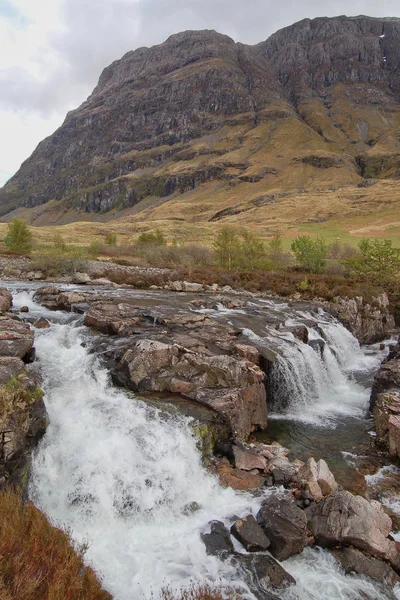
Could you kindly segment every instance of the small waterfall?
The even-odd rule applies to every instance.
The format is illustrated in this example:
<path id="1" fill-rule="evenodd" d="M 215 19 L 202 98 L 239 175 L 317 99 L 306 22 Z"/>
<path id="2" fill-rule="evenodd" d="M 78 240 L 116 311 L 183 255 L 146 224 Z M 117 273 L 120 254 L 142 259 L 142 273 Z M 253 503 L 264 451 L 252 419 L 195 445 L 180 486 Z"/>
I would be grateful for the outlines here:
<path id="1" fill-rule="evenodd" d="M 276 359 L 273 367 L 270 388 L 272 411 L 271 417 L 278 416 L 319 425 L 334 425 L 336 416 L 341 415 L 359 417 L 364 415 L 369 396 L 369 390 L 365 383 L 359 382 L 360 374 L 370 374 L 379 364 L 383 354 L 376 350 L 372 356 L 363 351 L 355 337 L 343 326 L 321 309 L 317 314 L 300 312 L 294 317 L 288 318 L 285 324 L 291 328 L 307 323 L 308 343 L 304 342 L 289 331 L 266 328 L 264 336 L 256 335 L 250 330 L 242 331 L 259 346 L 273 350 Z"/>

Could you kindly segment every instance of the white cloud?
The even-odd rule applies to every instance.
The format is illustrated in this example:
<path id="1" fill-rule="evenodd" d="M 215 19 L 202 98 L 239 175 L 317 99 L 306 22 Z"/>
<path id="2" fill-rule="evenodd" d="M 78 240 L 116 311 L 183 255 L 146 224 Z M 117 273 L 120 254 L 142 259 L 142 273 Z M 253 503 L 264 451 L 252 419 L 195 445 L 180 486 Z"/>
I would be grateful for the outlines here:
<path id="1" fill-rule="evenodd" d="M 377 4 L 375 0 L 337 0 L 333 2 L 325 0 L 288 0 L 284 3 L 278 3 L 274 0 L 161 0 L 0 0 L 0 186 L 4 177 L 1 172 L 13 173 L 30 153 L 38 142 L 61 122 L 66 112 L 80 103 L 92 91 L 103 68 L 126 52 L 140 46 L 160 43 L 173 33 L 186 29 L 215 29 L 245 43 L 256 43 L 265 39 L 276 30 L 306 17 L 366 14 L 373 16 L 400 16 L 399 0 L 387 0 Z"/>

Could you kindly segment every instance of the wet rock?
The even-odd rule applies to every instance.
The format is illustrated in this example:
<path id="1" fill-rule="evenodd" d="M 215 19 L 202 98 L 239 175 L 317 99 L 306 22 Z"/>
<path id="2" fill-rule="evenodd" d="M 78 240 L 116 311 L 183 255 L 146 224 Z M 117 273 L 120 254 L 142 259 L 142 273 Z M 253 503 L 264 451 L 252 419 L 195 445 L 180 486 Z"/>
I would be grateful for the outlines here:
<path id="1" fill-rule="evenodd" d="M 257 520 L 271 543 L 269 550 L 277 560 L 285 560 L 291 556 L 301 552 L 306 544 L 307 519 L 304 511 L 297 507 L 292 498 L 279 496 L 274 495 L 265 500 L 257 516 Z"/>
<path id="2" fill-rule="evenodd" d="M 234 388 L 202 389 L 184 394 L 186 396 L 206 405 L 211 407 L 225 417 L 230 426 L 232 433 L 237 440 L 247 440 L 251 432 L 257 429 L 264 429 L 267 425 L 267 408 L 265 388 L 263 384 L 256 384 L 245 387 Z"/>
<path id="3" fill-rule="evenodd" d="M 234 547 L 228 530 L 222 522 L 218 521 L 212 521 L 210 524 L 210 533 L 205 533 L 201 534 L 201 538 L 205 545 L 207 554 L 212 555 L 219 555 L 222 553 L 234 553 Z"/>
<path id="4" fill-rule="evenodd" d="M 370 410 L 373 412 L 376 399 L 379 394 L 392 390 L 400 389 L 400 359 L 391 359 L 393 360 L 384 361 L 381 366 L 379 371 L 375 377 L 371 393 L 370 406 Z"/>
<path id="5" fill-rule="evenodd" d="M 12 296 L 8 289 L 5 287 L 0 287 L 0 313 L 3 313 L 8 311 L 12 305 Z"/>
<path id="6" fill-rule="evenodd" d="M 265 550 L 270 546 L 270 542 L 259 525 L 256 520 L 252 515 L 249 515 L 238 520 L 232 525 L 231 530 L 232 535 L 239 541 L 248 552 L 256 552 Z"/>
<path id="7" fill-rule="evenodd" d="M 86 298 L 84 295 L 74 292 L 64 292 L 59 294 L 56 298 L 56 303 L 59 310 L 71 311 L 72 304 L 84 302 Z"/>
<path id="8" fill-rule="evenodd" d="M 392 563 L 397 560 L 394 555 L 395 549 L 394 543 L 387 538 L 392 528 L 392 522 L 389 516 L 385 513 L 381 504 L 375 501 L 369 501 L 359 496 L 353 496 L 350 492 L 340 491 L 327 497 L 317 504 L 313 504 L 308 510 L 308 525 L 315 538 L 316 544 L 327 548 L 339 545 L 352 546 L 374 557 L 386 559 Z"/>
<path id="9" fill-rule="evenodd" d="M 236 443 L 232 448 L 234 460 L 234 466 L 238 469 L 249 471 L 256 469 L 263 471 L 267 469 L 267 460 L 263 456 L 243 447 L 239 447 Z"/>
<path id="10" fill-rule="evenodd" d="M 50 323 L 46 318 L 42 317 L 41 317 L 34 322 L 34 327 L 38 329 L 43 329 L 48 328 L 50 327 Z"/>
<path id="11" fill-rule="evenodd" d="M 77 272 L 73 274 L 72 283 L 77 284 L 82 284 L 80 285 L 88 284 L 92 281 L 90 277 L 87 273 L 81 272 Z"/>
<path id="12" fill-rule="evenodd" d="M 138 391 L 165 391 L 182 394 L 212 408 L 227 419 L 235 436 L 239 439 L 246 439 L 255 426 L 262 427 L 266 425 L 266 403 L 265 388 L 263 384 L 264 375 L 260 369 L 251 363 L 225 355 L 206 356 L 195 354 L 179 346 L 148 339 L 139 339 L 124 354 L 116 370 L 116 375 L 121 383 Z"/>
<path id="13" fill-rule="evenodd" d="M 250 472 L 235 468 L 230 465 L 229 460 L 225 458 L 216 462 L 216 468 L 221 484 L 226 487 L 230 487 L 236 490 L 248 491 L 259 488 L 264 484 L 265 478 L 258 473 Z"/>
<path id="14" fill-rule="evenodd" d="M 308 339 L 309 333 L 308 329 L 305 325 L 301 325 L 289 326 L 285 325 L 285 331 L 288 331 L 292 333 L 296 338 L 305 343 L 308 343 Z"/>
<path id="15" fill-rule="evenodd" d="M 364 575 L 383 583 L 388 586 L 393 588 L 395 585 L 400 583 L 400 578 L 392 568 L 385 562 L 381 560 L 367 556 L 359 550 L 351 547 L 344 547 L 346 548 L 334 549 L 330 552 L 341 565 L 347 574 L 356 573 L 360 575 Z"/>
<path id="16" fill-rule="evenodd" d="M 353 334 L 362 344 L 370 344 L 384 340 L 395 325 L 393 316 L 389 313 L 389 299 L 385 292 L 376 297 L 369 303 L 364 302 L 363 298 L 359 297 L 352 299 L 336 297 L 330 305 L 332 312 Z"/>
<path id="17" fill-rule="evenodd" d="M 20 312 L 23 313 L 29 313 L 29 307 L 27 306 L 23 306 L 20 308 Z"/>
<path id="18" fill-rule="evenodd" d="M 191 515 L 192 514 L 201 510 L 201 506 L 196 502 L 194 501 L 184 506 L 182 513 L 187 516 Z"/>
<path id="19" fill-rule="evenodd" d="M 400 457 L 400 389 L 378 394 L 373 411 L 378 441 L 387 447 L 390 455 Z"/>
<path id="20" fill-rule="evenodd" d="M 121 330 L 140 325 L 140 307 L 125 303 L 99 302 L 94 304 L 86 314 L 84 324 L 99 331 L 113 335 L 118 334 Z"/>
<path id="21" fill-rule="evenodd" d="M 275 590 L 283 589 L 296 583 L 295 579 L 275 560 L 268 553 L 260 553 L 248 555 L 236 553 L 228 562 L 239 570 L 254 596 L 259 600 L 280 600 L 271 592 L 271 588 Z"/>

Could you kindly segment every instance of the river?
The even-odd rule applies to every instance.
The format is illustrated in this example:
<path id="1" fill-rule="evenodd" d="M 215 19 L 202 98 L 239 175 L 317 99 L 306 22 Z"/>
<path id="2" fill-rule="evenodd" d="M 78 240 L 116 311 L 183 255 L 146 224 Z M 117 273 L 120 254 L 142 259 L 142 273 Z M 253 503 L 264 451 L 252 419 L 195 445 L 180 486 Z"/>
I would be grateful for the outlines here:
<path id="1" fill-rule="evenodd" d="M 216 478 L 204 468 L 188 420 L 150 406 L 135 395 L 112 386 L 108 373 L 95 354 L 89 352 L 91 333 L 82 323 L 82 317 L 73 313 L 51 312 L 36 304 L 27 286 L 6 284 L 14 291 L 14 307 L 29 305 L 30 316 L 41 315 L 52 321 L 51 328 L 36 331 L 37 368 L 41 371 L 50 425 L 34 457 L 30 486 L 30 497 L 56 525 L 69 530 L 73 539 L 87 548 L 85 559 L 99 575 L 115 600 L 155 599 L 164 585 L 178 588 L 205 581 L 236 587 L 246 599 L 254 598 L 241 577 L 229 564 L 207 554 L 200 536 L 211 520 L 219 519 L 229 524 L 230 517 L 256 513 L 263 498 L 221 487 Z M 321 354 L 310 347 L 306 355 L 298 350 L 295 338 L 276 332 L 270 340 L 271 331 L 242 311 L 229 311 L 219 308 L 212 311 L 215 317 L 242 324 L 244 336 L 261 338 L 279 349 L 279 371 L 276 376 L 277 391 L 269 428 L 257 436 L 277 436 L 302 457 L 312 454 L 345 464 L 356 470 L 370 440 L 371 421 L 365 416 L 371 379 L 383 356 L 379 347 L 360 349 L 354 337 L 325 313 L 288 313 L 288 319 L 307 322 L 311 337 L 325 340 Z M 282 566 L 297 579 L 297 585 L 278 595 L 284 600 L 344 600 L 400 598 L 400 589 L 393 593 L 362 577 L 345 575 L 327 551 L 307 548 L 302 554 L 285 561 Z M 376 463 L 374 477 L 398 476 Z M 397 510 L 398 495 L 387 500 L 393 510 Z M 270 310 L 287 311 L 287 305 L 270 305 Z M 200 510 L 192 512 L 187 508 L 195 501 Z M 376 481 L 367 479 L 366 487 L 375 488 Z M 345 428 L 348 436 L 337 435 Z"/>

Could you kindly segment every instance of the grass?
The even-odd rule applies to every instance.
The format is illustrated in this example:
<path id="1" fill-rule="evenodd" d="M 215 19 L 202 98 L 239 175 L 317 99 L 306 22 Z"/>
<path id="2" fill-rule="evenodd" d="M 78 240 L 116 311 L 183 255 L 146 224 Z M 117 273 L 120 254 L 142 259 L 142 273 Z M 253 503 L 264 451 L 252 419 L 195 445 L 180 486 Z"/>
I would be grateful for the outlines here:
<path id="1" fill-rule="evenodd" d="M 42 390 L 37 386 L 31 390 L 27 388 L 23 375 L 16 375 L 7 381 L 0 389 L 0 423 L 5 421 L 8 416 L 13 413 L 19 408 L 25 409 L 28 406 L 41 399 L 44 395 Z"/>
<path id="2" fill-rule="evenodd" d="M 81 551 L 74 549 L 67 534 L 52 526 L 41 512 L 30 502 L 23 504 L 17 494 L 12 491 L 0 492 L 0 600 L 112 600 L 111 594 L 102 589 L 92 569 L 84 565 Z"/>

